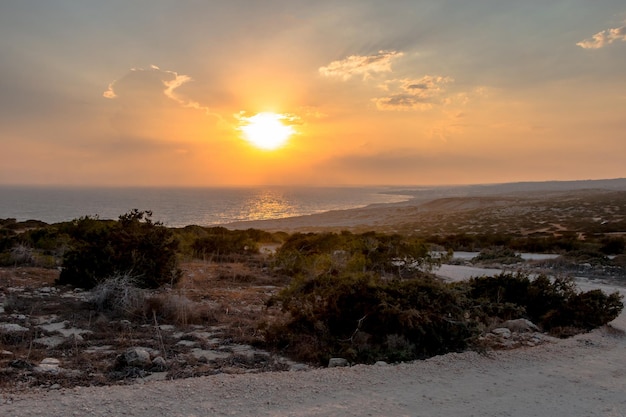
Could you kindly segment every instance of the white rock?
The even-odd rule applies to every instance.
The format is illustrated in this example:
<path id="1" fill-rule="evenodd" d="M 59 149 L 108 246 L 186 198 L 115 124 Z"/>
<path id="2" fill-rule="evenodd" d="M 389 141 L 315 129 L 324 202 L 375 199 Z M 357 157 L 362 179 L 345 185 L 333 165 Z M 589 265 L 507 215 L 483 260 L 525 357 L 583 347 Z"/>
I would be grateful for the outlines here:
<path id="1" fill-rule="evenodd" d="M 509 320 L 505 321 L 501 326 L 502 328 L 506 328 L 513 332 L 535 332 L 540 330 L 535 324 L 530 321 L 526 319 L 520 318 L 521 319 Z"/>
<path id="2" fill-rule="evenodd" d="M 0 331 L 3 331 L 7 333 L 19 333 L 28 331 L 29 329 L 18 324 L 14 323 L 0 323 Z"/>
<path id="3" fill-rule="evenodd" d="M 349 365 L 348 361 L 344 358 L 331 358 L 329 361 L 328 366 L 329 368 L 334 367 L 344 367 L 349 366 Z"/>
<path id="4" fill-rule="evenodd" d="M 140 348 L 129 348 L 124 354 L 124 361 L 128 366 L 132 366 L 140 368 L 149 368 L 152 364 L 150 357 L 150 353 L 146 349 Z"/>
<path id="5" fill-rule="evenodd" d="M 497 335 L 505 339 L 509 339 L 510 338 L 512 334 L 510 330 L 507 328 L 496 328 L 491 331 L 492 333 Z"/>
<path id="6" fill-rule="evenodd" d="M 152 362 L 152 366 L 161 370 L 163 370 L 167 369 L 167 365 L 166 361 L 163 357 L 159 356 L 153 359 Z"/>
<path id="7" fill-rule="evenodd" d="M 65 337 L 61 336 L 56 335 L 58 336 L 54 336 L 44 337 L 38 338 L 33 341 L 36 344 L 45 346 L 49 348 L 55 348 L 65 342 Z"/>
<path id="8" fill-rule="evenodd" d="M 60 370 L 60 360 L 53 358 L 44 358 L 40 363 L 40 364 L 33 369 L 37 372 L 48 373 L 58 373 Z"/>

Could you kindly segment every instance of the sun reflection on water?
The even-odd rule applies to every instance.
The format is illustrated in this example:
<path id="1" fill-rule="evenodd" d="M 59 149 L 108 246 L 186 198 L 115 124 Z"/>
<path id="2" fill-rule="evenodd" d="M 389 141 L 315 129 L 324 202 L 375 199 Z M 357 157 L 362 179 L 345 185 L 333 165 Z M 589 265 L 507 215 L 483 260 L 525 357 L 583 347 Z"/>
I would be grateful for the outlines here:
<path id="1" fill-rule="evenodd" d="M 245 201 L 242 211 L 245 215 L 244 217 L 250 220 L 263 220 L 275 218 L 279 218 L 291 216 L 296 214 L 296 209 L 282 191 L 278 189 L 261 189 Z"/>

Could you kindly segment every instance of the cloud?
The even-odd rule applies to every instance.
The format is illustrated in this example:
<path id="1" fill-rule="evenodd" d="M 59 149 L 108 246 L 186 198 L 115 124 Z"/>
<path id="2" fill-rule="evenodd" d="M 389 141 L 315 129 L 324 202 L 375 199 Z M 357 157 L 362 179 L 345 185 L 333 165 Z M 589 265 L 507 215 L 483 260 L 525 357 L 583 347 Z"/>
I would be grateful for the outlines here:
<path id="1" fill-rule="evenodd" d="M 209 108 L 200 104 L 200 103 L 178 93 L 178 89 L 185 84 L 193 81 L 190 76 L 178 73 L 174 71 L 164 70 L 155 65 L 151 65 L 149 69 L 139 68 L 132 68 L 129 73 L 122 78 L 109 83 L 108 88 L 103 93 L 103 97 L 110 99 L 126 98 L 142 98 L 147 99 L 164 97 L 173 101 L 186 108 L 190 108 L 202 111 L 209 115 L 213 114 Z"/>
<path id="2" fill-rule="evenodd" d="M 608 29 L 597 33 L 590 38 L 589 38 L 575 44 L 585 49 L 597 49 L 602 48 L 616 41 L 626 41 L 626 25 L 620 27 Z"/>
<path id="3" fill-rule="evenodd" d="M 391 72 L 391 61 L 396 58 L 403 56 L 403 52 L 391 51 L 379 51 L 377 54 L 364 56 L 362 55 L 352 55 L 342 60 L 334 61 L 327 65 L 319 68 L 319 73 L 326 77 L 339 78 L 345 81 L 349 79 L 353 76 L 363 76 L 364 81 L 376 73 Z"/>
<path id="4" fill-rule="evenodd" d="M 380 87 L 391 93 L 387 96 L 372 99 L 379 110 L 392 111 L 425 110 L 432 108 L 434 104 L 439 104 L 444 102 L 443 96 L 446 84 L 452 83 L 454 80 L 449 77 L 426 75 L 418 79 L 405 79 L 388 81 Z"/>

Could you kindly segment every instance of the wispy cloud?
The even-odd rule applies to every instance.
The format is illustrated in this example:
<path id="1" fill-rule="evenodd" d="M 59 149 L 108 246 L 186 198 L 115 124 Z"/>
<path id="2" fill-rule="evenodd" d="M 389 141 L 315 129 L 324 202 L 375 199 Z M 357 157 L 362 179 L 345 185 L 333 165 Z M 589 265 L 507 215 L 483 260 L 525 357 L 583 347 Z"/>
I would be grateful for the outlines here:
<path id="1" fill-rule="evenodd" d="M 122 78 L 109 83 L 108 88 L 103 93 L 103 97 L 110 99 L 117 99 L 119 96 L 117 91 L 121 83 L 126 85 L 120 88 L 126 88 L 145 89 L 147 85 L 153 85 L 144 81 L 140 82 L 136 79 L 145 75 L 146 80 L 153 81 L 155 78 L 159 80 L 160 86 L 158 87 L 164 96 L 173 101 L 186 108 L 190 108 L 202 111 L 209 115 L 213 114 L 207 106 L 203 106 L 198 102 L 190 99 L 178 93 L 178 89 L 185 84 L 193 81 L 190 76 L 178 73 L 174 71 L 164 70 L 155 65 L 151 65 L 148 69 L 140 68 L 132 68 L 129 74 Z M 132 75 L 135 80 L 133 86 L 129 86 L 128 80 Z"/>
<path id="2" fill-rule="evenodd" d="M 386 96 L 372 99 L 379 110 L 398 110 L 402 111 L 413 110 L 426 110 L 431 108 L 435 104 L 439 104 L 444 102 L 445 86 L 455 80 L 449 77 L 426 75 L 418 79 L 405 79 L 388 81 L 381 87 L 391 93 Z"/>
<path id="3" fill-rule="evenodd" d="M 380 51 L 376 54 L 370 55 L 352 55 L 342 60 L 334 61 L 327 65 L 319 68 L 319 73 L 326 77 L 340 78 L 345 81 L 354 76 L 363 76 L 364 81 L 373 75 L 371 74 L 380 73 L 391 72 L 391 61 L 404 55 L 402 52 L 394 51 Z"/>
<path id="4" fill-rule="evenodd" d="M 589 38 L 575 44 L 585 49 L 597 49 L 602 48 L 616 41 L 626 41 L 626 25 L 620 27 L 607 29 L 603 31 L 597 33 L 590 38 Z"/>

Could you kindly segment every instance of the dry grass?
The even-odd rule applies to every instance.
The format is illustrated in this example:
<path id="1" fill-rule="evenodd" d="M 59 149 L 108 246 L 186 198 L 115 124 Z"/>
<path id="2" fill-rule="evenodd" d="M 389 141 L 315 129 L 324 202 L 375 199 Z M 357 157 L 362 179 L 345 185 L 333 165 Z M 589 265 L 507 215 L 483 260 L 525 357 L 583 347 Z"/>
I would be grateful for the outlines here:
<path id="1" fill-rule="evenodd" d="M 117 355 L 128 347 L 144 346 L 161 352 L 172 365 L 168 375 L 172 378 L 214 374 L 228 367 L 228 372 L 236 372 L 237 368 L 262 370 L 275 365 L 258 360 L 244 361 L 237 359 L 205 363 L 189 359 L 188 348 L 175 344 L 179 341 L 160 329 L 163 324 L 173 325 L 182 332 L 193 332 L 200 328 L 219 329 L 220 339 L 226 344 L 257 344 L 264 340 L 264 332 L 259 330 L 281 313 L 275 309 L 265 307 L 266 301 L 280 289 L 281 278 L 274 277 L 266 273 L 261 264 L 218 264 L 209 262 L 195 261 L 182 264 L 183 278 L 174 288 L 155 290 L 138 289 L 134 286 L 132 277 L 125 275 L 118 276 L 88 293 L 76 293 L 69 287 L 57 287 L 59 291 L 43 297 L 37 289 L 52 286 L 59 273 L 54 269 L 30 268 L 0 268 L 0 300 L 4 300 L 5 312 L 0 321 L 9 322 L 7 314 L 23 314 L 29 318 L 19 323 L 32 322 L 41 316 L 54 317 L 55 322 L 67 321 L 66 326 L 89 330 L 94 333 L 84 334 L 84 341 L 69 338 L 54 349 L 33 343 L 35 339 L 52 335 L 35 326 L 28 332 L 13 334 L 2 333 L 0 339 L 0 351 L 9 351 L 12 355 L 0 356 L 0 390 L 7 391 L 27 389 L 34 386 L 47 386 L 58 384 L 64 387 L 118 383 L 111 369 Z M 80 375 L 53 375 L 34 373 L 26 368 L 19 368 L 20 363 L 35 365 L 47 357 L 62 358 L 63 368 L 80 370 Z M 85 353 L 95 346 L 111 346 L 111 350 L 105 350 L 101 353 Z M 186 357 L 184 364 L 178 361 L 178 357 Z M 204 348 L 209 347 L 199 340 Z"/>

